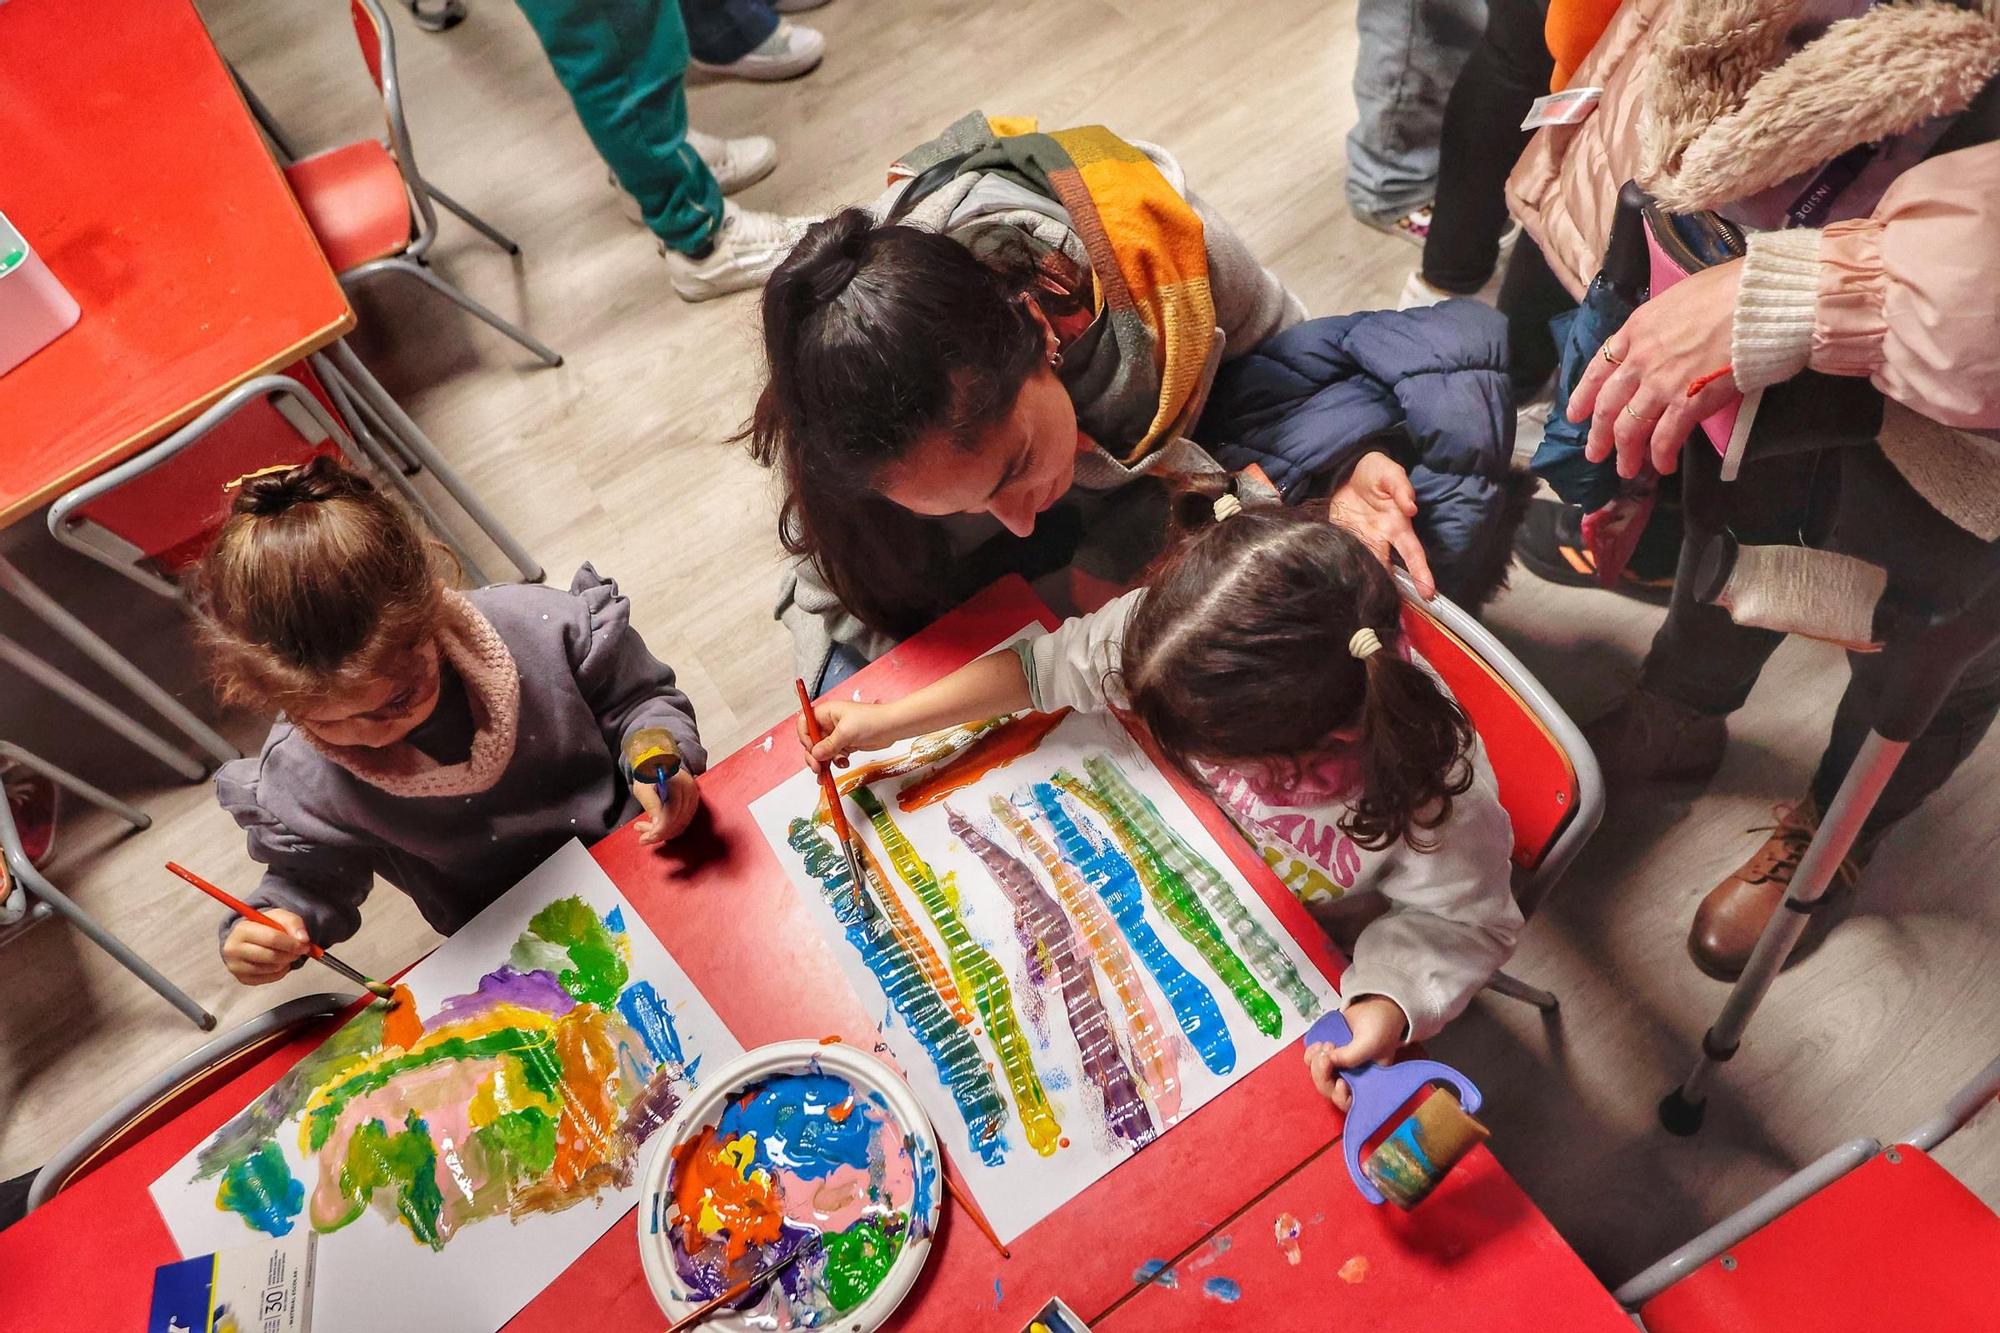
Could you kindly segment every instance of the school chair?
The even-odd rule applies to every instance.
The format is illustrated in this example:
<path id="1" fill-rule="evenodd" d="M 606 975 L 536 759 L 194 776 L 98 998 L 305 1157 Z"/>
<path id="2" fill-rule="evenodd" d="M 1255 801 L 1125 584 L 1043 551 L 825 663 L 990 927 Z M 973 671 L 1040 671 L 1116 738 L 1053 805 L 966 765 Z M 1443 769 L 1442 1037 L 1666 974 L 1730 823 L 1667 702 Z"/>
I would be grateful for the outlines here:
<path id="1" fill-rule="evenodd" d="M 1486 627 L 1442 595 L 1425 601 L 1400 570 L 1396 581 L 1404 600 L 1403 627 L 1408 641 L 1443 679 L 1484 744 L 1513 833 L 1514 890 L 1524 917 L 1531 917 L 1595 831 L 1603 813 L 1606 787 L 1593 752 L 1572 720 L 1525 667 Z M 1555 995 L 1501 972 L 1485 988 L 1549 1012 L 1559 1007 Z"/>
<path id="2" fill-rule="evenodd" d="M 208 1042 L 132 1092 L 64 1146 L 35 1174 L 25 1204 L 30 1213 L 109 1157 L 176 1113 L 191 1097 L 231 1075 L 293 1036 L 297 1029 L 339 1014 L 356 1004 L 353 997 L 333 993 L 316 993 L 289 1000 Z"/>
<path id="3" fill-rule="evenodd" d="M 1994 1275 L 2000 1272 L 2000 1217 L 1930 1155 L 2000 1094 L 2000 1058 L 1957 1092 L 1938 1114 L 1886 1149 L 1875 1137 L 1860 1137 L 1842 1144 L 1619 1287 L 1613 1295 L 1647 1333 L 1879 1333 L 1941 1333 L 1994 1328 L 2000 1305 Z"/>
<path id="4" fill-rule="evenodd" d="M 451 549 L 470 579 L 486 582 L 481 566 L 371 432 L 344 430 L 327 408 L 331 403 L 351 412 L 369 389 L 380 390 L 371 377 L 363 384 L 327 360 L 317 357 L 285 374 L 259 377 L 237 387 L 187 425 L 134 458 L 65 493 L 50 507 L 47 526 L 57 541 L 104 564 L 158 595 L 179 598 L 182 592 L 176 580 L 202 556 L 228 514 L 232 498 L 226 488 L 233 480 L 266 467 L 298 464 L 321 454 L 343 457 L 357 467 L 370 467 L 396 489 Z M 531 580 L 542 572 L 425 441 L 421 461 Z M 384 394 L 370 410 L 377 425 L 408 423 Z"/>
<path id="5" fill-rule="evenodd" d="M 404 116 L 393 35 L 387 15 L 376 0 L 351 0 L 351 14 L 363 60 L 384 104 L 389 138 L 387 144 L 369 138 L 285 163 L 284 173 L 331 267 L 349 288 L 378 274 L 397 274 L 420 282 L 533 352 L 549 367 L 562 365 L 562 357 L 536 338 L 471 297 L 431 268 L 428 255 L 439 234 L 434 204 L 447 209 L 509 255 L 520 255 L 519 245 L 434 186 L 419 173 Z"/>
<path id="6" fill-rule="evenodd" d="M 7 938 L 48 915 L 61 915 L 202 1029 L 213 1029 L 214 1017 L 60 890 L 29 860 L 8 802 L 0 798 L 0 859 L 4 859 L 6 885 L 0 889 L 0 939 Z M 144 812 L 10 742 L 0 741 L 0 760 L 10 760 L 50 779 L 67 791 L 119 817 L 135 829 L 149 828 L 151 820 Z"/>

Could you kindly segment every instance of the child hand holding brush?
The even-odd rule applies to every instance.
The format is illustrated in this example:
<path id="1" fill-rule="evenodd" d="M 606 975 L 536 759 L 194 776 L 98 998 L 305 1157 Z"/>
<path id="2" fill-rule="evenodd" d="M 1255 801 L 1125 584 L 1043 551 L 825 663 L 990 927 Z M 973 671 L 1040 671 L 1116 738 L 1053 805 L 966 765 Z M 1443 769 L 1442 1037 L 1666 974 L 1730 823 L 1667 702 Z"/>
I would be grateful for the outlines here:
<path id="1" fill-rule="evenodd" d="M 814 708 L 825 738 L 807 749 L 815 768 L 931 730 L 1028 708 L 1130 711 L 1173 764 L 1209 790 L 1288 886 L 1335 932 L 1360 909 L 1373 913 L 1354 938 L 1341 992 L 1352 1041 L 1305 1052 L 1316 1087 L 1342 1107 L 1348 1094 L 1332 1071 L 1388 1058 L 1406 1041 L 1425 1039 L 1453 1019 L 1511 954 L 1523 920 L 1511 893 L 1511 829 L 1477 736 L 1437 679 L 1401 646 L 1399 597 L 1387 572 L 1350 531 L 1297 510 L 1242 508 L 1229 496 L 1217 502 L 1218 523 L 1192 537 L 1139 589 L 1042 637 L 1021 641 L 895 702 L 871 705 L 827 699 Z"/>
<path id="2" fill-rule="evenodd" d="M 193 579 L 200 635 L 225 700 L 284 712 L 257 756 L 223 765 L 216 789 L 266 871 L 249 901 L 280 928 L 233 916 L 224 924 L 223 960 L 246 985 L 278 980 L 313 946 L 337 945 L 359 929 L 361 906 L 378 874 L 411 896 L 432 928 L 449 935 L 572 836 L 593 842 L 643 810 L 641 840 L 657 843 L 686 829 L 700 804 L 695 778 L 706 762 L 689 701 L 629 624 L 629 602 L 586 564 L 568 592 L 521 584 L 456 593 L 450 570 L 404 512 L 360 476 L 327 459 L 243 479 L 231 513 Z"/>

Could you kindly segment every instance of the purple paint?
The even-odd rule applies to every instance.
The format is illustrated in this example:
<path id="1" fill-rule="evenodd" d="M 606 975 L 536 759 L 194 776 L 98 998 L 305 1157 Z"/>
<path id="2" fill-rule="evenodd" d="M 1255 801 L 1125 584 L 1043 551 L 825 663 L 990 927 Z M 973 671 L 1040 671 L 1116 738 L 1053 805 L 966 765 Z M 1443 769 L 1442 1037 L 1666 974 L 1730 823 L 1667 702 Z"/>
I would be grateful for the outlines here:
<path id="1" fill-rule="evenodd" d="M 448 998 L 440 1007 L 436 1016 L 426 1022 L 427 1029 L 443 1021 L 468 1019 L 504 1003 L 558 1016 L 565 1015 L 576 1007 L 577 1002 L 550 973 L 540 970 L 524 973 L 507 964 L 481 977 L 474 991 Z"/>

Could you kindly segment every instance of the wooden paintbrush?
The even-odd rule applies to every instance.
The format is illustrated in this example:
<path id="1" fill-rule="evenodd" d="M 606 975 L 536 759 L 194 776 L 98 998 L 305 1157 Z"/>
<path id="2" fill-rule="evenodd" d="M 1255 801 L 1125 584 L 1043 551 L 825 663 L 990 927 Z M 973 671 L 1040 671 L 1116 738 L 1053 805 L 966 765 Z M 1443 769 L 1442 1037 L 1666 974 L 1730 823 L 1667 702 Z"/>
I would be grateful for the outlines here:
<path id="1" fill-rule="evenodd" d="M 801 1245 L 784 1258 L 761 1272 L 739 1282 L 679 1318 L 667 1329 L 665 1333 L 679 1333 L 703 1321 L 720 1307 L 741 1298 L 754 1287 L 772 1280 L 804 1254 L 807 1246 Z"/>
<path id="2" fill-rule="evenodd" d="M 1011 1259 L 1011 1253 L 1008 1247 L 1002 1243 L 988 1220 L 966 1191 L 957 1184 L 948 1173 L 944 1177 L 948 1193 L 972 1219 L 1003 1259 Z"/>
<path id="3" fill-rule="evenodd" d="M 823 794 L 829 806 L 831 823 L 849 869 L 853 903 L 857 911 L 863 910 L 862 889 L 863 879 L 861 866 L 853 844 L 853 832 L 845 817 L 842 798 L 829 765 L 820 769 L 819 778 Z M 811 743 L 816 746 L 825 739 L 803 678 L 797 678 L 795 685 L 801 708 L 801 716 Z"/>
<path id="4" fill-rule="evenodd" d="M 170 861 L 165 868 L 246 919 L 289 935 L 289 930 L 280 923 L 180 865 Z M 379 998 L 394 1003 L 396 998 L 391 986 L 374 980 L 343 962 L 318 945 L 308 944 L 309 955 Z"/>

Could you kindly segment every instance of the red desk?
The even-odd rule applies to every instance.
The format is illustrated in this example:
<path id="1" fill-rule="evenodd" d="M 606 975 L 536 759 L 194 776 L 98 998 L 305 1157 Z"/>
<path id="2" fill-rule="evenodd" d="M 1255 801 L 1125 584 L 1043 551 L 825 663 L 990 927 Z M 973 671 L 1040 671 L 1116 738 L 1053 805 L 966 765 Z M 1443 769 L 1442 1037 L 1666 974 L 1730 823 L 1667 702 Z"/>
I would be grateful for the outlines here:
<path id="1" fill-rule="evenodd" d="M 139 451 L 248 378 L 289 365 L 351 328 L 355 317 L 189 0 L 7 0 L 0 16 L 0 206 L 83 308 L 77 325 L 0 379 L 0 527 Z"/>
<path id="2" fill-rule="evenodd" d="M 901 1329 L 1018 1329 L 1052 1293 L 1092 1320 L 1110 1311 L 1110 1327 L 1427 1329 L 1465 1325 L 1466 1311 L 1477 1311 L 1477 1327 L 1630 1333 L 1614 1303 L 1486 1151 L 1475 1152 L 1420 1211 L 1408 1217 L 1362 1203 L 1327 1146 L 1339 1123 L 1294 1059 L 1281 1054 L 1018 1239 L 1005 1263 L 948 1202 L 929 1266 L 898 1321 Z M 748 804 L 802 767 L 788 720 L 703 776 L 709 825 L 664 855 L 640 847 L 627 829 L 598 845 L 596 858 L 745 1045 L 833 1034 L 871 1045 L 875 1030 L 750 816 Z M 0 1232 L 0 1291 L 21 1327 L 136 1328 L 143 1322 L 153 1268 L 176 1254 L 146 1191 L 152 1181 L 266 1087 L 324 1035 L 315 1031 L 209 1093 L 8 1232 Z M 641 1274 L 631 1220 L 624 1218 L 512 1323 L 509 1330 L 656 1330 L 662 1321 Z M 854 679 L 864 697 L 889 697 L 936 678 L 1042 613 L 1025 584 L 1012 580 L 977 599 Z M 1216 830 L 1284 923 L 1331 976 L 1340 966 L 1301 908 L 1209 806 Z M 1352 1323 L 1296 1319 L 1307 1301 L 1328 1300 L 1336 1267 L 1358 1252 L 1370 1263 L 1349 1304 L 1368 1317 Z M 1284 1262 L 1269 1219 L 1287 1209 L 1303 1219 L 1301 1266 Z M 1171 1262 L 1186 1281 L 1134 1294 L 1135 1271 L 1150 1258 Z M 1202 1296 L 1207 1277 L 1230 1277 L 1244 1293 L 1233 1305 Z"/>

